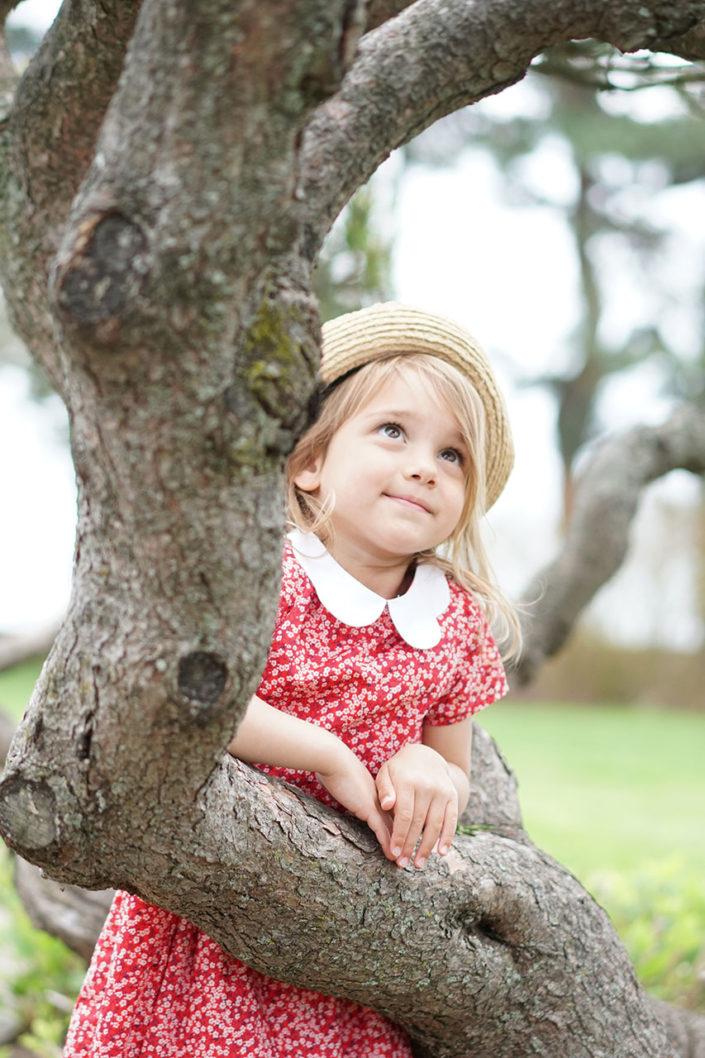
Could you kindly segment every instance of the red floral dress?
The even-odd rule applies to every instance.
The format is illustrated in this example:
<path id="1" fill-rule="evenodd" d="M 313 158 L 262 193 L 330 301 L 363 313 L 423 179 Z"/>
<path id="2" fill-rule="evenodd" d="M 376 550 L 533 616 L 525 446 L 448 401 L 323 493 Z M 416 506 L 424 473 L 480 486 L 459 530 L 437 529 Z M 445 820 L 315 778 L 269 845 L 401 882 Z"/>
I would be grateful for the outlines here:
<path id="1" fill-rule="evenodd" d="M 296 533 L 285 549 L 280 606 L 271 649 L 258 693 L 268 703 L 336 732 L 368 766 L 372 774 L 404 744 L 420 741 L 424 722 L 443 726 L 460 721 L 504 695 L 507 686 L 498 653 L 480 608 L 470 595 L 431 566 L 420 567 L 408 595 L 387 603 L 355 581 L 328 557 L 324 562 L 332 579 L 318 569 L 315 557 L 324 551 L 316 539 Z M 362 1058 L 411 1058 L 406 1033 L 369 1008 L 274 981 L 228 956 L 199 929 L 179 917 L 119 891 L 106 922 L 72 1018 L 63 1058 Z M 264 771 L 280 775 L 330 804 L 331 799 L 312 774 L 267 766 Z M 411 646 L 404 636 L 416 643 L 435 641 L 432 646 Z"/>

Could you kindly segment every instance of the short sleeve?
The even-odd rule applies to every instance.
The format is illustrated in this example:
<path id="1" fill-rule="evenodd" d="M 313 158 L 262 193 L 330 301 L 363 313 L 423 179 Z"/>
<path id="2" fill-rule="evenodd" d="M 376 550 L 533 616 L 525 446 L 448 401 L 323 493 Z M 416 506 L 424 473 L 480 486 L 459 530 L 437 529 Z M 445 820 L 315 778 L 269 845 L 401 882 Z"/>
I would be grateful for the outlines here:
<path id="1" fill-rule="evenodd" d="M 486 618 L 478 604 L 466 593 L 463 618 L 459 622 L 455 634 L 459 639 L 457 651 L 458 658 L 456 675 L 450 690 L 435 703 L 425 716 L 425 721 L 434 726 L 443 726 L 457 723 L 473 715 L 507 694 L 508 686 L 499 651 Z"/>

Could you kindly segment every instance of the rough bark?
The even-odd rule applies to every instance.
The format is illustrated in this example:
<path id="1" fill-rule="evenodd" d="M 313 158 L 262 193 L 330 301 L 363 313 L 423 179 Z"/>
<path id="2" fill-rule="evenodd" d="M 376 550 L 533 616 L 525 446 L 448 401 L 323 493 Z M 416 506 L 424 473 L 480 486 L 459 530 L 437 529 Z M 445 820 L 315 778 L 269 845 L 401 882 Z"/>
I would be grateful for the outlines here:
<path id="1" fill-rule="evenodd" d="M 134 888 L 133 877 L 141 875 L 140 893 L 201 924 L 230 953 L 273 976 L 362 1001 L 373 1000 L 376 1007 L 402 1024 L 435 1055 L 516 1055 L 528 1053 L 587 1055 L 663 1055 L 667 1044 L 607 918 L 570 875 L 533 846 L 483 829 L 457 841 L 452 855 L 423 872 L 400 871 L 382 860 L 372 837 L 355 822 L 304 800 L 297 792 L 263 778 L 234 760 L 223 760 L 195 803 L 155 817 L 151 829 L 138 837 L 125 827 L 123 855 L 113 861 L 113 877 L 119 885 Z M 21 837 L 34 843 L 48 837 L 42 792 L 36 789 L 31 807 L 38 812 Z M 57 874 L 68 880 L 95 883 L 95 868 L 72 858 Z M 203 886 L 204 867 L 211 881 Z"/>
<path id="2" fill-rule="evenodd" d="M 222 754 L 261 670 L 275 604 L 283 519 L 280 485 L 282 461 L 307 418 L 317 359 L 317 321 L 308 275 L 318 247 L 338 208 L 390 150 L 443 113 L 519 78 L 536 51 L 573 36 L 596 35 L 627 48 L 686 39 L 696 51 L 705 1 L 537 4 L 537 0 L 461 3 L 421 0 L 363 36 L 365 3 L 346 0 L 145 0 L 139 5 L 68 1 L 58 25 L 21 81 L 0 142 L 7 179 L 0 189 L 6 242 L 0 257 L 15 322 L 67 400 L 79 489 L 76 561 L 71 605 L 11 751 L 0 791 L 0 828 L 8 844 L 60 881 L 95 888 L 122 886 L 191 919 L 237 957 L 273 976 L 368 1003 L 406 1025 L 427 1054 L 441 1056 L 537 1054 L 621 1058 L 671 1054 L 659 1017 L 641 990 L 606 917 L 570 875 L 524 839 L 513 818 L 492 820 L 458 842 L 452 855 L 421 873 L 390 867 L 363 828 Z M 71 64 L 95 35 L 101 71 L 71 79 Z M 51 261 L 51 303 L 45 282 Z"/>
<path id="3" fill-rule="evenodd" d="M 88 959 L 95 944 L 112 899 L 112 890 L 89 891 L 76 886 L 55 882 L 34 865 L 17 856 L 15 874 L 16 886 L 25 907 L 35 925 L 60 938 L 73 950 Z M 476 727 L 472 758 L 472 779 L 470 797 L 461 824 L 474 830 L 489 829 L 520 841 L 526 840 L 522 826 L 515 779 L 492 739 L 481 728 Z M 4 760 L 11 738 L 12 726 L 0 713 L 0 760 Z"/>

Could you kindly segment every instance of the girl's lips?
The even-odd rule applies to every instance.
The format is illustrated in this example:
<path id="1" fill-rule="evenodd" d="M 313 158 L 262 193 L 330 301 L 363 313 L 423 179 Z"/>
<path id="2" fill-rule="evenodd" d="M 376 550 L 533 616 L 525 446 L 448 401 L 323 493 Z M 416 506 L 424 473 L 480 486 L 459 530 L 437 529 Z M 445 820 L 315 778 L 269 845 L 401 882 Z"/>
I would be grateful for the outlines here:
<path id="1" fill-rule="evenodd" d="M 423 511 L 425 513 L 430 514 L 431 512 L 427 505 L 422 501 L 414 497 L 390 494 L 386 494 L 388 498 L 414 509 Z"/>

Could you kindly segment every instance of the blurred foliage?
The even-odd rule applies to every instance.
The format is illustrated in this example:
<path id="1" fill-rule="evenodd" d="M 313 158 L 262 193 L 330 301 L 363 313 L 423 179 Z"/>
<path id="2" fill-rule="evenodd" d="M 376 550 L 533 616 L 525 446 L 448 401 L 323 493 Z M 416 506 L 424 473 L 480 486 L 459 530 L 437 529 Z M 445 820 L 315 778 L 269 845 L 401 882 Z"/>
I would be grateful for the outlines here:
<path id="1" fill-rule="evenodd" d="M 684 1008 L 705 1013 L 705 894 L 701 877 L 689 869 L 681 857 L 673 856 L 662 862 L 655 862 L 631 874 L 602 870 L 588 877 L 586 886 L 609 914 L 634 964 L 639 979 L 651 994 Z"/>
<path id="2" fill-rule="evenodd" d="M 0 1003 L 9 1007 L 18 1018 L 20 1034 L 19 1042 L 41 1058 L 60 1058 L 71 1012 L 86 969 L 85 962 L 72 952 L 60 941 L 34 928 L 21 905 L 12 881 L 11 854 L 0 844 L 0 949 L 2 956 L 0 963 Z M 10 1054 L 9 1048 L 0 1048 L 0 1058 Z"/>
<path id="3" fill-rule="evenodd" d="M 326 242 L 314 275 L 314 290 L 319 300 L 321 319 L 325 321 L 343 313 L 356 310 L 378 301 L 388 300 L 391 295 L 391 263 L 392 241 L 382 233 L 372 183 L 368 183 L 356 193 L 334 226 Z"/>

